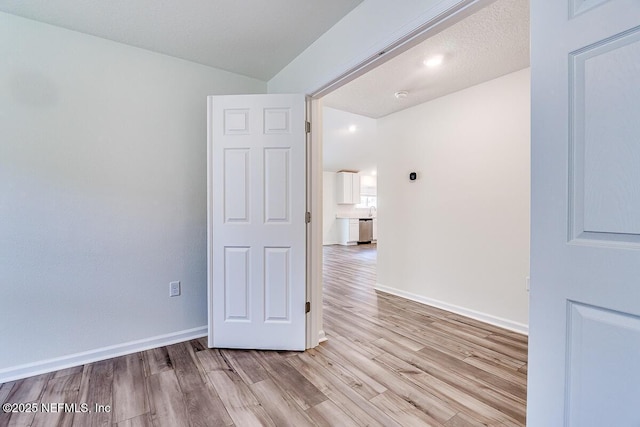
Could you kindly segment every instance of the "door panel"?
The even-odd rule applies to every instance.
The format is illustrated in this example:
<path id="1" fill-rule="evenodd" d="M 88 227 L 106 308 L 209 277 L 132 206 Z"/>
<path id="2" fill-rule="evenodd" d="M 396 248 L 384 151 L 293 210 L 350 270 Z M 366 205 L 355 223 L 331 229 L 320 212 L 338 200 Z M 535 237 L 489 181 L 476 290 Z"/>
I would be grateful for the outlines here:
<path id="1" fill-rule="evenodd" d="M 224 149 L 223 153 L 224 159 L 224 181 L 229 188 L 233 188 L 233 191 L 225 191 L 224 196 L 224 214 L 225 222 L 249 222 L 251 196 L 249 187 L 250 177 L 250 151 L 247 149 Z"/>
<path id="2" fill-rule="evenodd" d="M 640 215 L 636 209 L 640 204 L 640 188 L 633 173 L 640 163 L 640 130 L 636 122 L 640 116 L 640 64 L 640 31 L 635 29 L 570 54 L 572 100 L 572 153 L 573 173 L 571 177 L 574 191 L 573 219 L 576 225 L 574 238 L 582 239 L 596 236 L 597 240 L 637 241 L 640 230 Z M 597 236 L 593 233 L 604 233 Z"/>
<path id="3" fill-rule="evenodd" d="M 249 269 L 251 264 L 250 255 L 250 248 L 246 247 L 224 247 L 224 293 L 225 301 L 224 305 L 225 321 L 231 322 L 236 321 L 250 321 L 250 273 Z"/>
<path id="4" fill-rule="evenodd" d="M 306 154 L 305 99 L 303 95 L 235 95 L 209 97 L 209 345 L 213 347 L 300 350 L 305 349 L 306 253 Z"/>
<path id="5" fill-rule="evenodd" d="M 290 258 L 291 248 L 288 247 L 284 248 L 265 248 L 265 322 L 290 321 L 289 299 L 290 291 L 289 289 L 291 277 Z"/>
<path id="6" fill-rule="evenodd" d="M 290 177 L 291 170 L 290 161 L 290 149 L 284 148 L 267 148 L 264 150 L 265 192 L 265 222 L 270 223 L 275 222 L 286 223 L 290 221 L 290 214 L 291 210 L 290 197 L 291 186 Z"/>
<path id="7" fill-rule="evenodd" d="M 567 417 L 569 425 L 582 426 L 637 426 L 640 419 L 637 413 L 638 396 L 640 396 L 640 383 L 635 376 L 629 374 L 637 371 L 638 355 L 640 355 L 640 317 L 596 307 L 570 302 L 568 308 L 569 324 L 567 341 L 570 343 L 567 360 Z M 616 420 L 613 424 L 612 418 Z"/>
<path id="8" fill-rule="evenodd" d="M 640 289 L 636 280 L 640 275 L 640 184 L 640 39 L 640 2 L 628 0 L 567 0 L 531 1 L 532 148 L 531 270 L 527 426 L 623 426 L 640 425 L 636 401 L 640 391 Z"/>

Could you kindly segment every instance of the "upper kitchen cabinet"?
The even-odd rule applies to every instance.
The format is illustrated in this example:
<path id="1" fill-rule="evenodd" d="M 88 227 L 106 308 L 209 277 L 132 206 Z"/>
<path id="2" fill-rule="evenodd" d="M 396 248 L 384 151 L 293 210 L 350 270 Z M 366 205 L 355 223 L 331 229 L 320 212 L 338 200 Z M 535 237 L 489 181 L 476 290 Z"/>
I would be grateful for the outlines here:
<path id="1" fill-rule="evenodd" d="M 360 204 L 360 178 L 357 173 L 347 172 L 338 172 L 336 180 L 336 198 L 338 204 Z"/>

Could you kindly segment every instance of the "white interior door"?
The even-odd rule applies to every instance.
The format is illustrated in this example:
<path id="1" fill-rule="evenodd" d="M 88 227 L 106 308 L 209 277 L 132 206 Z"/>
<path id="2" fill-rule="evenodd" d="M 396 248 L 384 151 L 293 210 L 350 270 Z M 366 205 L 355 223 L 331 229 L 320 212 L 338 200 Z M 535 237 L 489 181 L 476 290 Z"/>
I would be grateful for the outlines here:
<path id="1" fill-rule="evenodd" d="M 306 148 L 305 97 L 301 95 L 234 95 L 209 97 L 208 119 L 209 123 L 208 149 L 209 183 L 209 347 L 293 350 L 305 350 L 306 256 Z"/>
<path id="2" fill-rule="evenodd" d="M 531 0 L 532 92 L 532 201 L 529 383 L 527 426 L 640 426 L 640 211 L 640 0 Z"/>

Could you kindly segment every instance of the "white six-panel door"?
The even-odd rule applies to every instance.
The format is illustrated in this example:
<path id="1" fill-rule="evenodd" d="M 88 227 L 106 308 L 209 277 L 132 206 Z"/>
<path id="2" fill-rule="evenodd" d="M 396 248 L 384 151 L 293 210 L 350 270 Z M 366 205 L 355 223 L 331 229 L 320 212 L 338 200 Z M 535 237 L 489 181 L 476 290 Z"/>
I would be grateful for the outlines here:
<path id="1" fill-rule="evenodd" d="M 640 426 L 640 0 L 531 0 L 532 94 L 532 202 L 529 378 L 527 425 L 537 427 L 565 426 L 588 427 L 617 426 Z"/>
<path id="2" fill-rule="evenodd" d="M 209 245 L 209 342 L 210 347 L 292 350 L 305 350 L 306 242 L 306 154 L 305 99 L 303 95 L 279 95 L 249 95 L 211 96 L 208 100 L 209 133 L 208 137 Z"/>

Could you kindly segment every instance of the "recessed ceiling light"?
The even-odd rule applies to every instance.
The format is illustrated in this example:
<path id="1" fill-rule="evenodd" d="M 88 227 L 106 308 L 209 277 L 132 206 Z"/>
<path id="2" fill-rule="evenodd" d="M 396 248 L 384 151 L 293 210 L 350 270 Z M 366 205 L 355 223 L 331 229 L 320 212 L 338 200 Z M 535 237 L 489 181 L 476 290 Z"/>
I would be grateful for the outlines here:
<path id="1" fill-rule="evenodd" d="M 352 133 L 356 131 L 357 129 L 356 125 L 350 125 L 348 129 L 350 133 L 351 131 Z"/>
<path id="2" fill-rule="evenodd" d="M 403 90 L 395 92 L 394 96 L 398 99 L 403 99 L 407 97 L 409 93 L 408 91 Z"/>
<path id="3" fill-rule="evenodd" d="M 431 68 L 436 67 L 442 64 L 444 58 L 443 55 L 437 55 L 429 58 L 424 61 L 424 65 Z"/>

